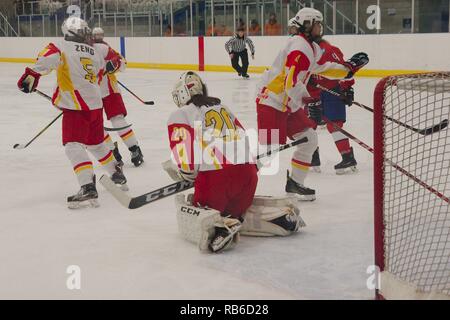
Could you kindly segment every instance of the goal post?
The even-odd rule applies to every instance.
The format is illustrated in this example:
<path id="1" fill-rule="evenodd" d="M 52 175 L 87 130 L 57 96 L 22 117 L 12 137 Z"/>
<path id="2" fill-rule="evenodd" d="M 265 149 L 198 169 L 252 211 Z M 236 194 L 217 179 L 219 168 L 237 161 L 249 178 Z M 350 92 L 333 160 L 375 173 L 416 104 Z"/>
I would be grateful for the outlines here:
<path id="1" fill-rule="evenodd" d="M 434 72 L 386 77 L 379 81 L 374 91 L 374 229 L 375 263 L 381 272 L 377 298 L 394 299 L 450 299 L 450 206 L 449 202 L 450 192 L 450 129 L 446 128 L 450 114 L 450 72 Z M 397 123 L 402 122 L 408 126 L 402 126 Z M 444 122 L 446 127 L 437 125 Z"/>

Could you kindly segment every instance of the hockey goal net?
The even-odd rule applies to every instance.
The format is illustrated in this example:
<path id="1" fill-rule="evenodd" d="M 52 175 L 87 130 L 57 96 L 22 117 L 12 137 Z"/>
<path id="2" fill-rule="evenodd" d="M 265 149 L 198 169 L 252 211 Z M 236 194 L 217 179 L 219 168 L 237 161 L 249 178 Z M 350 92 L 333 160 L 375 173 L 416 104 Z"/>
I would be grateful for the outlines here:
<path id="1" fill-rule="evenodd" d="M 377 85 L 374 95 L 374 130 L 375 160 L 374 165 L 375 201 L 375 261 L 380 270 L 380 286 L 377 292 L 377 298 L 394 299 L 450 299 L 450 130 L 447 126 L 450 115 L 450 71 L 409 75 L 393 76 L 382 79 Z"/>

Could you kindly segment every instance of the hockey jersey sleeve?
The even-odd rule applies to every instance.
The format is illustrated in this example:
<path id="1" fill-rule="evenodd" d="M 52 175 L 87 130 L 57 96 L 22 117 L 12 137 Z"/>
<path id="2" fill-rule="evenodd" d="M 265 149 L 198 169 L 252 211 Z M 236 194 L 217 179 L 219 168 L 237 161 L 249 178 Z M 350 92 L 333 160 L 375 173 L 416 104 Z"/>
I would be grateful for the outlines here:
<path id="1" fill-rule="evenodd" d="M 310 59 L 303 52 L 300 48 L 295 48 L 289 52 L 286 58 L 285 65 L 285 77 L 284 82 L 285 91 L 289 101 L 299 101 L 303 96 L 308 95 L 305 82 L 307 81 L 308 75 L 308 71 L 310 67 L 311 63 Z"/>
<path id="2" fill-rule="evenodd" d="M 339 78 L 344 78 L 347 74 L 349 70 L 344 66 L 344 56 L 342 52 L 339 48 L 332 45 L 328 41 L 323 41 L 319 43 L 320 50 L 322 53 L 318 60 L 315 68 L 314 73 L 324 73 L 328 75 L 333 75 Z"/>
<path id="3" fill-rule="evenodd" d="M 194 140 L 195 142 L 194 128 L 190 123 L 189 119 L 182 109 L 179 109 L 171 115 L 168 121 L 168 129 L 169 141 L 172 154 L 178 166 L 178 168 L 187 173 L 198 171 L 194 163 Z"/>
<path id="4" fill-rule="evenodd" d="M 54 44 L 50 43 L 40 52 L 36 60 L 35 64 L 32 68 L 34 71 L 42 75 L 48 74 L 54 70 L 57 69 L 61 61 L 61 52 L 59 48 Z"/>

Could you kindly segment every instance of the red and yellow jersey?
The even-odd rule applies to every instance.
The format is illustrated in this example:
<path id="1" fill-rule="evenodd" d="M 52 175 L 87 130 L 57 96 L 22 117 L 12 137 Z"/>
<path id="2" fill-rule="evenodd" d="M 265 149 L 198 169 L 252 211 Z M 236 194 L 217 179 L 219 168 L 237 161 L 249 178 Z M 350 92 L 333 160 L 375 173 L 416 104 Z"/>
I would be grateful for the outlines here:
<path id="1" fill-rule="evenodd" d="M 125 58 L 113 49 L 106 43 L 102 42 L 103 43 L 95 43 L 94 47 L 99 53 L 106 63 L 107 61 L 115 59 L 115 60 L 120 61 L 120 67 L 116 72 L 120 71 L 121 72 L 126 69 L 126 62 Z M 122 93 L 120 91 L 115 73 L 112 73 L 105 75 L 104 79 L 101 84 L 101 92 L 103 98 L 115 93 Z"/>
<path id="2" fill-rule="evenodd" d="M 288 38 L 286 46 L 280 52 L 269 70 L 264 73 L 257 89 L 258 94 L 257 99 L 258 103 L 272 107 L 283 112 L 294 112 L 302 107 L 302 98 L 308 96 L 308 92 L 306 86 L 310 75 L 316 67 L 316 62 L 319 58 L 320 48 L 316 43 L 311 43 L 302 35 L 297 35 Z"/>
<path id="3" fill-rule="evenodd" d="M 99 84 L 101 83 L 104 71 L 104 61 L 93 47 L 86 44 L 63 40 L 57 44 L 51 43 L 43 50 L 39 54 L 35 64 L 32 69 L 40 74 L 44 75 L 56 70 L 57 74 L 57 84 L 52 99 L 53 104 L 58 108 L 74 110 L 92 110 L 102 108 L 102 102 L 100 88 Z"/>
<path id="4" fill-rule="evenodd" d="M 332 45 L 327 41 L 322 39 L 319 44 L 321 51 L 314 73 L 321 73 L 321 74 L 331 78 L 338 78 L 342 79 L 347 75 L 349 71 L 344 65 L 344 56 L 341 50 L 337 47 Z"/>
<path id="5" fill-rule="evenodd" d="M 168 121 L 168 129 L 170 145 L 174 159 L 180 169 L 186 172 L 218 170 L 231 165 L 249 163 L 253 163 L 254 160 L 250 153 L 247 137 L 244 129 L 238 120 L 230 110 L 225 106 L 221 104 L 213 106 L 204 106 L 198 107 L 193 104 L 190 104 L 179 109 L 172 113 Z"/>

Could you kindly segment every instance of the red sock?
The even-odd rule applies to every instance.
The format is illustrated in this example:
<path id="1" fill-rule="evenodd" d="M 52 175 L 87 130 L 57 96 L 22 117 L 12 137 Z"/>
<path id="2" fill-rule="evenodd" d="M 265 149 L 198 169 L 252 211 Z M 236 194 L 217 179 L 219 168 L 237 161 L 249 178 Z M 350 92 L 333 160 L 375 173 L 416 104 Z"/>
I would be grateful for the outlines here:
<path id="1" fill-rule="evenodd" d="M 335 143 L 339 152 L 342 154 L 347 153 L 351 151 L 350 142 L 349 144 L 349 139 L 342 139 L 344 140 L 335 141 Z"/>

